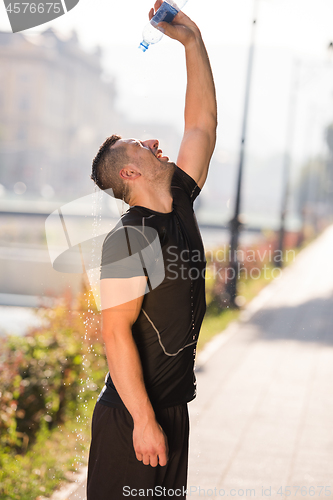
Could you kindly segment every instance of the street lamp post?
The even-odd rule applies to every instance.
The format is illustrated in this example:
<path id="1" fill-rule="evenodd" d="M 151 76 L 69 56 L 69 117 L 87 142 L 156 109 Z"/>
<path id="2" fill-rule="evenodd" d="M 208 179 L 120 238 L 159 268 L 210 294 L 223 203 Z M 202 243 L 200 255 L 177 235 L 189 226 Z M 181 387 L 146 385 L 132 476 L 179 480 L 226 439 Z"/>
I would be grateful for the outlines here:
<path id="1" fill-rule="evenodd" d="M 230 259 L 229 263 L 231 268 L 232 274 L 227 283 L 226 290 L 229 297 L 230 305 L 234 307 L 237 307 L 235 300 L 237 295 L 238 261 L 237 258 L 237 253 L 240 227 L 242 224 L 239 217 L 240 209 L 241 192 L 243 173 L 243 168 L 245 152 L 245 142 L 246 138 L 248 114 L 250 93 L 252 77 L 253 62 L 255 47 L 255 34 L 257 23 L 257 16 L 258 0 L 254 0 L 253 18 L 251 36 L 251 41 L 249 49 L 248 60 L 246 83 L 243 118 L 240 153 L 238 172 L 237 187 L 235 206 L 234 216 L 229 222 L 229 226 L 231 234 L 230 243 Z"/>
<path id="2" fill-rule="evenodd" d="M 288 205 L 288 201 L 290 188 L 290 181 L 291 159 L 294 136 L 296 113 L 299 79 L 299 73 L 300 61 L 295 60 L 293 61 L 292 74 L 289 103 L 287 129 L 286 144 L 286 148 L 284 157 L 282 189 L 283 189 L 280 217 L 280 225 L 278 243 L 278 248 L 281 259 L 276 262 L 276 267 L 283 267 L 283 261 L 284 243 L 285 235 L 285 222 Z"/>

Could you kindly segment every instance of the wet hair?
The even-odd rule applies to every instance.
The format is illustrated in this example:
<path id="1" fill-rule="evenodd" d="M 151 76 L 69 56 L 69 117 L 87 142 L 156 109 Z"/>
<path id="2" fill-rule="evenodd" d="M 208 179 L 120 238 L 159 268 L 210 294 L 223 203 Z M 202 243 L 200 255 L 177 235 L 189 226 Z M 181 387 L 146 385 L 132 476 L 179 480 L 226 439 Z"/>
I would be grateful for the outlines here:
<path id="1" fill-rule="evenodd" d="M 91 178 L 101 190 L 112 189 L 115 198 L 123 199 L 128 202 L 129 192 L 129 188 L 127 183 L 123 181 L 119 175 L 119 171 L 128 163 L 129 159 L 124 146 L 123 145 L 116 148 L 111 147 L 122 137 L 118 135 L 109 136 L 100 147 L 98 152 L 92 162 L 92 171 Z"/>

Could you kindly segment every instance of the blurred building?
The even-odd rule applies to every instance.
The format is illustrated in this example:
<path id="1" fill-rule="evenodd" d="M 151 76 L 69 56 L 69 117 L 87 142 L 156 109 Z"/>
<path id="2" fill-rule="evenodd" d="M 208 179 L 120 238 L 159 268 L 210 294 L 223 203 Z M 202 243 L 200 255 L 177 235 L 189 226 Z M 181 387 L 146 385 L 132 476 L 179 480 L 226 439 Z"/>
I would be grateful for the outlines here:
<path id="1" fill-rule="evenodd" d="M 93 54 L 85 51 L 80 45 L 74 32 L 69 40 L 61 40 L 53 30 L 49 29 L 37 36 L 29 37 L 0 31 L 0 183 L 10 190 L 18 183 L 18 190 L 22 190 L 26 184 L 27 192 L 43 194 L 47 197 L 53 193 L 59 196 L 69 193 L 80 194 L 92 186 L 90 178 L 91 161 L 103 139 L 119 126 L 121 118 L 115 109 L 115 86 L 112 80 L 107 81 L 103 75 L 101 63 L 101 50 L 97 48 Z"/>

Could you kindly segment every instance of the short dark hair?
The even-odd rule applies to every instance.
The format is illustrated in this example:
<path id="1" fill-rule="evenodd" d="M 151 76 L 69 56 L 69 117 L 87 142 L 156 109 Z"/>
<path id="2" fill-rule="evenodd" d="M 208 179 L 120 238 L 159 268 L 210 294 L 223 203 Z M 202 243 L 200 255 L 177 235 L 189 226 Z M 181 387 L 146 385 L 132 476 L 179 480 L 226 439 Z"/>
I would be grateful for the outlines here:
<path id="1" fill-rule="evenodd" d="M 111 147 L 122 137 L 118 135 L 109 136 L 100 147 L 98 152 L 92 162 L 92 171 L 91 178 L 101 190 L 112 189 L 115 198 L 124 199 L 128 198 L 129 192 L 128 185 L 124 182 L 118 174 L 121 169 L 129 160 L 124 146 L 120 146 L 116 148 Z"/>

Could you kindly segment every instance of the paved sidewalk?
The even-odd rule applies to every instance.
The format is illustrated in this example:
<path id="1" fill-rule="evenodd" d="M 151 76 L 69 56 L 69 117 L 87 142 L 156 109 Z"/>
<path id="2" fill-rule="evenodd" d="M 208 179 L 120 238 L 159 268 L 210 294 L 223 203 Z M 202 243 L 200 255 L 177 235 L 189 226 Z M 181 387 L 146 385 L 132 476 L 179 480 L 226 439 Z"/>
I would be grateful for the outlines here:
<path id="1" fill-rule="evenodd" d="M 328 498 L 333 495 L 333 271 L 333 225 L 298 256 L 295 263 L 283 271 L 282 276 L 267 287 L 243 314 L 243 320 L 229 326 L 200 357 L 197 373 L 198 397 L 190 404 L 191 426 L 188 498 L 257 498 L 282 499 L 290 492 L 290 498 Z M 62 500 L 85 500 L 85 482 L 74 492 L 68 496 L 61 496 Z"/>
<path id="2" fill-rule="evenodd" d="M 232 326 L 233 332 L 228 341 L 207 360 L 198 374 L 198 398 L 190 404 L 191 422 L 191 434 L 189 480 L 189 498 L 203 498 L 216 493 L 217 499 L 223 496 L 281 499 L 290 492 L 284 488 L 290 486 L 291 498 L 329 498 L 333 493 L 333 225 L 298 256 L 295 263 L 285 270 L 281 278 L 270 285 L 259 298 L 257 312 L 248 312 L 246 320 Z"/>

